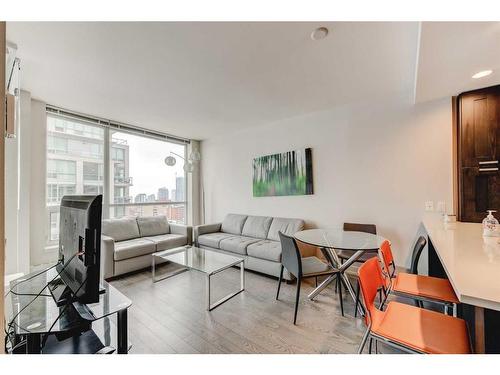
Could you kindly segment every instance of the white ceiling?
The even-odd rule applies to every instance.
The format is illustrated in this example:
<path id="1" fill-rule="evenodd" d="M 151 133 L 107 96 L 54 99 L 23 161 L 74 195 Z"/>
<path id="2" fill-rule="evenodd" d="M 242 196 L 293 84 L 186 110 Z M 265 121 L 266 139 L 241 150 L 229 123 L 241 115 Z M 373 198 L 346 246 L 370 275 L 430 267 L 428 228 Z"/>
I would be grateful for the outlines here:
<path id="1" fill-rule="evenodd" d="M 421 102 L 447 96 L 457 95 L 462 92 L 498 84 L 500 83 L 500 22 L 426 22 L 422 24 L 417 76 L 416 101 Z M 473 79 L 472 75 L 480 71 L 490 69 L 494 71 L 491 75 L 480 79 Z"/>
<path id="2" fill-rule="evenodd" d="M 473 84 L 483 86 L 498 82 L 499 73 L 478 82 L 471 82 L 470 76 L 478 69 L 500 67 L 498 41 L 499 24 L 426 23 L 422 25 L 419 49 L 419 23 L 348 23 L 344 22 L 324 23 L 145 23 L 141 22 L 129 23 L 21 23 L 9 22 L 7 26 L 7 38 L 18 45 L 18 54 L 22 61 L 22 88 L 31 91 L 33 97 L 64 108 L 196 139 L 205 139 L 222 133 L 329 108 L 351 102 L 414 93 L 417 101 L 452 95 L 471 88 Z M 315 42 L 309 38 L 311 33 L 317 26 L 328 26 L 331 34 L 325 39 Z"/>
<path id="3" fill-rule="evenodd" d="M 48 103 L 77 111 L 197 139 L 204 139 L 218 134 L 327 108 L 352 101 L 368 99 L 376 95 L 385 96 L 408 89 L 413 85 L 418 23 L 123 23 L 11 23 L 7 25 L 7 39 L 17 44 L 22 62 L 22 87 Z M 330 36 L 320 41 L 310 40 L 310 33 L 320 25 L 330 27 Z"/>

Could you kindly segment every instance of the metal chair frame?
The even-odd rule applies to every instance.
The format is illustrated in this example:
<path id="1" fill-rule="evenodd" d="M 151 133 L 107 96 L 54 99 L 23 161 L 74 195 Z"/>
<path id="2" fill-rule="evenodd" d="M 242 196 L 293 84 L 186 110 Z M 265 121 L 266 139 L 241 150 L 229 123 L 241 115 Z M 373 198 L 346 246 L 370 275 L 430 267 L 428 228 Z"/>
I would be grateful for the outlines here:
<path id="1" fill-rule="evenodd" d="M 420 302 L 420 303 L 417 303 L 417 307 L 423 308 L 423 305 L 419 304 L 422 302 L 432 303 L 443 306 L 443 313 L 450 316 L 449 311 L 451 307 L 452 316 L 457 317 L 457 303 L 447 301 L 439 300 L 433 298 L 415 295 L 393 290 L 393 280 L 396 276 L 396 269 L 395 265 L 393 261 L 388 265 L 392 268 L 392 273 L 388 268 L 386 271 L 385 263 L 381 254 L 381 261 L 384 266 L 382 269 L 382 273 L 385 278 L 389 281 L 389 285 L 385 293 L 385 298 L 380 306 L 382 307 L 384 306 L 390 294 L 413 300 Z"/>
<path id="2" fill-rule="evenodd" d="M 341 315 L 344 316 L 343 306 L 342 291 L 341 292 L 343 280 L 340 276 L 340 271 L 334 268 L 327 272 L 303 274 L 302 267 L 302 258 L 295 239 L 280 232 L 279 233 L 282 246 L 282 261 L 276 297 L 278 301 L 281 286 L 283 278 L 283 274 L 285 266 L 283 263 L 283 253 L 289 250 L 293 258 L 284 262 L 292 261 L 291 262 L 287 269 L 297 280 L 297 285 L 295 303 L 294 319 L 293 321 L 294 325 L 296 324 L 300 294 L 301 284 L 302 279 L 315 277 L 317 285 L 317 277 L 322 276 L 335 275 L 337 285 L 339 285 L 339 299 L 341 310 Z M 288 243 L 293 244 L 293 249 L 289 249 L 285 250 L 285 246 L 287 246 L 286 241 L 291 241 Z"/>
<path id="3" fill-rule="evenodd" d="M 371 340 L 375 340 L 376 345 L 380 341 L 387 345 L 392 347 L 403 351 L 410 354 L 427 354 L 426 352 L 420 351 L 402 344 L 393 340 L 387 338 L 376 334 L 371 332 L 371 328 L 372 324 L 370 322 L 359 346 L 357 354 L 362 354 L 366 342 L 370 337 L 370 347 L 369 354 L 371 354 Z"/>

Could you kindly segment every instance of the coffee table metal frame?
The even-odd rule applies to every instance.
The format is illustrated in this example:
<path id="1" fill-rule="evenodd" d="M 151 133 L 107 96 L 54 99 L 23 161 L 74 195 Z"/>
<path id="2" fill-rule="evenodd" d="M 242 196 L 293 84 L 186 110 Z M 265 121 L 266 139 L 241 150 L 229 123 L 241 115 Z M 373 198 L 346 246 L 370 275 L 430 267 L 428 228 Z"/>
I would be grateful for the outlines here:
<path id="1" fill-rule="evenodd" d="M 209 273 L 203 271 L 196 268 L 187 267 L 180 263 L 175 262 L 174 260 L 168 259 L 169 256 L 185 251 L 190 247 L 195 247 L 193 246 L 184 247 L 171 249 L 155 253 L 152 254 L 152 279 L 153 283 L 161 281 L 182 273 L 191 269 L 203 273 L 206 277 L 206 307 L 207 311 L 211 311 L 225 302 L 239 294 L 245 290 L 245 276 L 244 259 L 239 259 L 235 261 Z M 211 277 L 235 266 L 239 266 L 240 270 L 240 289 L 234 292 L 230 293 L 213 303 L 211 303 Z M 156 258 L 159 258 L 185 267 L 174 271 L 160 278 L 156 278 Z M 205 249 L 200 249 L 204 251 L 212 251 Z M 222 255 L 226 255 L 217 252 L 213 252 Z"/>

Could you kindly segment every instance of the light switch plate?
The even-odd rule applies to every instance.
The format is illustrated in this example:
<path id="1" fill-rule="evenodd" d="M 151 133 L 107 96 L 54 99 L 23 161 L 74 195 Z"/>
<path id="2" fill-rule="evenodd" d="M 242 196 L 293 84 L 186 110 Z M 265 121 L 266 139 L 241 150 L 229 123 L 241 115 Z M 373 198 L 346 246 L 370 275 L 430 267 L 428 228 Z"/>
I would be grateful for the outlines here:
<path id="1" fill-rule="evenodd" d="M 425 204 L 425 211 L 434 211 L 434 202 L 432 201 L 426 201 Z"/>

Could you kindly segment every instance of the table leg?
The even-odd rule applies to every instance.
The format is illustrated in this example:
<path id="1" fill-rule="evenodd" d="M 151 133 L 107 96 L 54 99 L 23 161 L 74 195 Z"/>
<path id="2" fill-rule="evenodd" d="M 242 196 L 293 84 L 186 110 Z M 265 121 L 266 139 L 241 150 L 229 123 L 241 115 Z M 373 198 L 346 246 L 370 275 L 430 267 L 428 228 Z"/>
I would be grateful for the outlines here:
<path id="1" fill-rule="evenodd" d="M 342 265 L 334 249 L 320 248 L 327 260 L 333 267 L 338 269 L 341 277 L 346 287 L 355 304 L 356 302 L 356 296 L 353 288 L 345 272 L 356 260 L 360 258 L 364 251 L 357 251 L 346 261 Z M 312 299 L 320 293 L 324 289 L 334 280 L 336 276 L 332 275 L 326 279 L 316 288 L 308 295 L 308 299 Z M 358 312 L 364 317 L 364 313 L 362 307 L 358 305 Z"/>
<path id="2" fill-rule="evenodd" d="M 356 294 L 354 290 L 350 281 L 345 273 L 346 270 L 361 257 L 364 251 L 356 251 L 347 261 L 343 263 L 339 270 L 342 278 L 355 304 L 356 302 Z M 330 252 L 339 265 L 340 261 L 334 249 Z M 360 316 L 364 316 L 364 312 L 360 303 L 358 306 L 358 312 Z"/>
<path id="3" fill-rule="evenodd" d="M 336 276 L 337 275 L 332 275 L 328 277 L 315 288 L 308 296 L 308 298 L 312 300 L 323 290 L 331 283 L 335 280 Z M 338 268 L 338 264 L 334 258 L 333 258 L 331 253 L 329 252 L 327 248 L 320 248 L 320 249 L 328 263 L 334 267 L 334 268 Z"/>
<path id="4" fill-rule="evenodd" d="M 169 273 L 162 277 L 156 278 L 156 265 L 155 258 L 156 258 L 153 254 L 152 259 L 152 279 L 153 283 L 155 283 L 169 278 L 184 272 L 188 271 L 190 269 L 187 267 L 181 268 L 175 271 Z"/>
<path id="5" fill-rule="evenodd" d="M 155 257 L 153 254 L 152 259 L 152 279 L 154 283 L 155 281 L 155 273 L 156 269 L 155 264 Z"/>
<path id="6" fill-rule="evenodd" d="M 243 291 L 245 288 L 245 274 L 244 261 L 242 261 L 240 265 L 240 289 Z"/>
<path id="7" fill-rule="evenodd" d="M 331 283 L 335 280 L 336 276 L 337 275 L 331 275 L 328 277 L 315 288 L 308 296 L 308 298 L 312 300 L 324 289 Z"/>
<path id="8" fill-rule="evenodd" d="M 210 302 L 211 298 L 210 293 L 211 289 L 210 284 L 211 281 L 210 274 L 207 274 L 206 277 L 206 299 L 207 311 L 210 311 Z"/>
<path id="9" fill-rule="evenodd" d="M 353 288 L 347 276 L 343 271 L 341 274 L 342 279 L 344 282 L 354 302 L 355 304 L 356 302 L 356 296 Z M 358 305 L 358 311 L 360 315 L 360 316 L 364 316 L 364 312 L 360 305 Z"/>
<path id="10" fill-rule="evenodd" d="M 41 334 L 28 334 L 27 336 L 26 353 L 29 354 L 40 354 L 41 352 Z"/>
<path id="11" fill-rule="evenodd" d="M 210 283 L 211 279 L 210 278 L 211 276 L 224 271 L 229 268 L 231 268 L 231 266 L 226 267 L 219 270 L 211 274 L 207 274 L 206 291 L 206 297 L 207 311 L 211 311 L 217 307 L 245 290 L 245 286 L 244 263 L 243 259 L 240 263 L 240 289 L 237 291 L 229 294 L 212 304 L 211 301 L 211 290 Z"/>
<path id="12" fill-rule="evenodd" d="M 117 339 L 118 343 L 117 354 L 128 354 L 128 309 L 123 309 L 117 312 Z"/>

